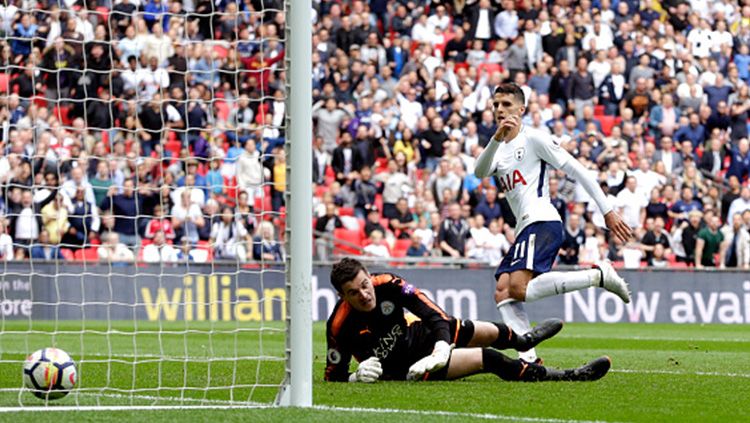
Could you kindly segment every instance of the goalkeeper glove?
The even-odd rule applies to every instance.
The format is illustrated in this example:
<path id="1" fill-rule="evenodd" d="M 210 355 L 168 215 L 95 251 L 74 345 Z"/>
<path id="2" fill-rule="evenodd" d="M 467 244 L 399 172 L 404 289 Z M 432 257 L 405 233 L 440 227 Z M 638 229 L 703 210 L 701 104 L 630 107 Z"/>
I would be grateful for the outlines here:
<path id="1" fill-rule="evenodd" d="M 441 369 L 446 366 L 450 357 L 454 344 L 449 345 L 446 341 L 438 341 L 435 345 L 432 354 L 421 359 L 411 366 L 407 374 L 407 380 L 419 380 L 428 372 L 433 372 Z"/>
<path id="2" fill-rule="evenodd" d="M 378 380 L 378 379 L 382 374 L 382 368 L 378 358 L 373 356 L 360 363 L 356 372 L 350 374 L 349 379 L 350 382 L 357 382 L 372 383 Z"/>

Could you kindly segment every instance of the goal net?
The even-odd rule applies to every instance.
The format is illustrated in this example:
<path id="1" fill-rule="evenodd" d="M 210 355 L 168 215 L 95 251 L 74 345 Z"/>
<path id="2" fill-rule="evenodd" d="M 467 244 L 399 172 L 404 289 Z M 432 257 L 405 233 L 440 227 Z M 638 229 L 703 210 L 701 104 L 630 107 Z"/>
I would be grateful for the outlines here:
<path id="1" fill-rule="evenodd" d="M 141 405 L 272 404 L 283 384 L 287 368 L 286 206 L 287 168 L 286 155 L 286 4 L 280 0 L 250 0 L 241 2 L 150 0 L 26 1 L 5 0 L 1 6 L 0 121 L 2 125 L 0 176 L 0 407 L 52 405 Z M 21 368 L 27 354 L 47 346 L 66 350 L 78 365 L 78 387 L 62 399 L 47 404 L 24 389 Z"/>

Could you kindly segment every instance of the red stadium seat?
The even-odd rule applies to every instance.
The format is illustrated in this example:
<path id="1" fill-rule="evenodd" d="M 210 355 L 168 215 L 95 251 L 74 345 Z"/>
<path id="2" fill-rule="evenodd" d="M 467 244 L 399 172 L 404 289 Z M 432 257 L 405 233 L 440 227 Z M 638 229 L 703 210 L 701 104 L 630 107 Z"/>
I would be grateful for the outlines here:
<path id="1" fill-rule="evenodd" d="M 72 250 L 67 248 L 61 248 L 60 251 L 61 255 L 67 260 L 71 261 L 75 259 L 74 254 Z"/>
<path id="2" fill-rule="evenodd" d="M 207 258 L 206 262 L 212 262 L 213 260 L 213 250 L 212 246 L 209 241 L 201 240 L 199 240 L 196 246 L 196 249 L 199 250 L 206 251 L 207 253 Z"/>
<path id="3" fill-rule="evenodd" d="M 483 69 L 487 71 L 487 75 L 491 75 L 495 73 L 496 72 L 502 72 L 503 69 L 501 65 L 496 63 L 482 63 L 478 66 L 477 71 L 477 77 L 481 77 Z"/>
<path id="4" fill-rule="evenodd" d="M 223 190 L 230 199 L 234 201 L 238 197 L 239 191 L 237 185 L 237 179 L 235 175 L 231 178 L 225 176 L 223 179 L 224 181 L 224 186 Z"/>
<path id="5" fill-rule="evenodd" d="M 606 136 L 610 136 L 613 128 L 616 124 L 614 116 L 609 116 L 603 115 L 597 117 L 602 129 L 602 133 Z"/>
<path id="6" fill-rule="evenodd" d="M 98 251 L 98 247 L 91 247 L 89 248 L 82 249 L 75 251 L 74 255 L 74 259 L 79 261 L 94 262 L 99 262 Z"/>
<path id="7" fill-rule="evenodd" d="M 9 89 L 9 85 L 10 75 L 7 73 L 2 72 L 4 73 L 0 73 L 0 92 L 3 93 L 7 93 Z"/>
<path id="8" fill-rule="evenodd" d="M 597 117 L 597 118 L 605 115 L 605 106 L 603 105 L 595 105 L 594 108 L 594 116 Z"/>
<path id="9" fill-rule="evenodd" d="M 329 189 L 327 186 L 323 185 L 319 185 L 315 188 L 314 193 L 314 197 L 318 198 L 322 198 L 323 196 Z"/>
<path id="10" fill-rule="evenodd" d="M 347 207 L 340 207 L 339 210 L 339 216 L 352 216 L 354 215 L 354 211 L 353 208 Z"/>
<path id="11" fill-rule="evenodd" d="M 336 228 L 333 233 L 334 239 L 334 254 L 340 254 L 361 255 L 360 250 L 356 247 L 361 245 L 362 240 L 360 236 L 360 232 L 357 230 L 350 230 L 343 228 Z"/>
<path id="12" fill-rule="evenodd" d="M 411 244 L 411 239 L 398 239 L 395 243 L 394 247 L 392 251 L 394 257 L 405 257 L 408 249 Z"/>
<path id="13" fill-rule="evenodd" d="M 217 117 L 222 121 L 227 121 L 229 117 L 231 111 L 231 107 L 224 101 L 215 101 L 214 105 L 217 112 Z"/>

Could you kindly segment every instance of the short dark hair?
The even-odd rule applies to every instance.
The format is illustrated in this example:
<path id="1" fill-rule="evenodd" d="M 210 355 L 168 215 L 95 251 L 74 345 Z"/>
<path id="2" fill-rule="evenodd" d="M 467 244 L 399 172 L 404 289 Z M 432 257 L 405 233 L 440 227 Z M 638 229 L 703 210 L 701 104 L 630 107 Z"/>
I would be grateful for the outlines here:
<path id="1" fill-rule="evenodd" d="M 525 96 L 522 89 L 518 84 L 512 82 L 508 83 L 503 83 L 497 86 L 494 91 L 494 95 L 501 94 L 509 94 L 513 95 L 515 100 L 523 104 L 525 103 Z"/>
<path id="2" fill-rule="evenodd" d="M 367 272 L 365 266 L 358 260 L 351 258 L 345 258 L 333 265 L 330 276 L 331 283 L 338 292 L 342 294 L 342 286 L 346 283 L 354 279 L 361 270 Z"/>

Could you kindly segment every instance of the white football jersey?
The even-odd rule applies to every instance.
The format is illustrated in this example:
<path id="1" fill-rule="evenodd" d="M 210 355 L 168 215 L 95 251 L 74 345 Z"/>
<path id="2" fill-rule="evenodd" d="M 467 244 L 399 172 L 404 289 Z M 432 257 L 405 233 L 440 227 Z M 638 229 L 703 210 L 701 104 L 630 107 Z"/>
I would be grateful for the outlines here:
<path id="1" fill-rule="evenodd" d="M 525 227 L 534 222 L 553 221 L 561 221 L 561 217 L 550 201 L 547 172 L 550 166 L 558 170 L 570 160 L 574 160 L 571 155 L 560 146 L 558 141 L 540 131 L 524 125 L 516 138 L 506 142 L 500 142 L 493 159 L 491 173 L 497 176 L 499 180 L 498 190 L 504 192 L 517 221 L 515 232 L 517 236 Z"/>

